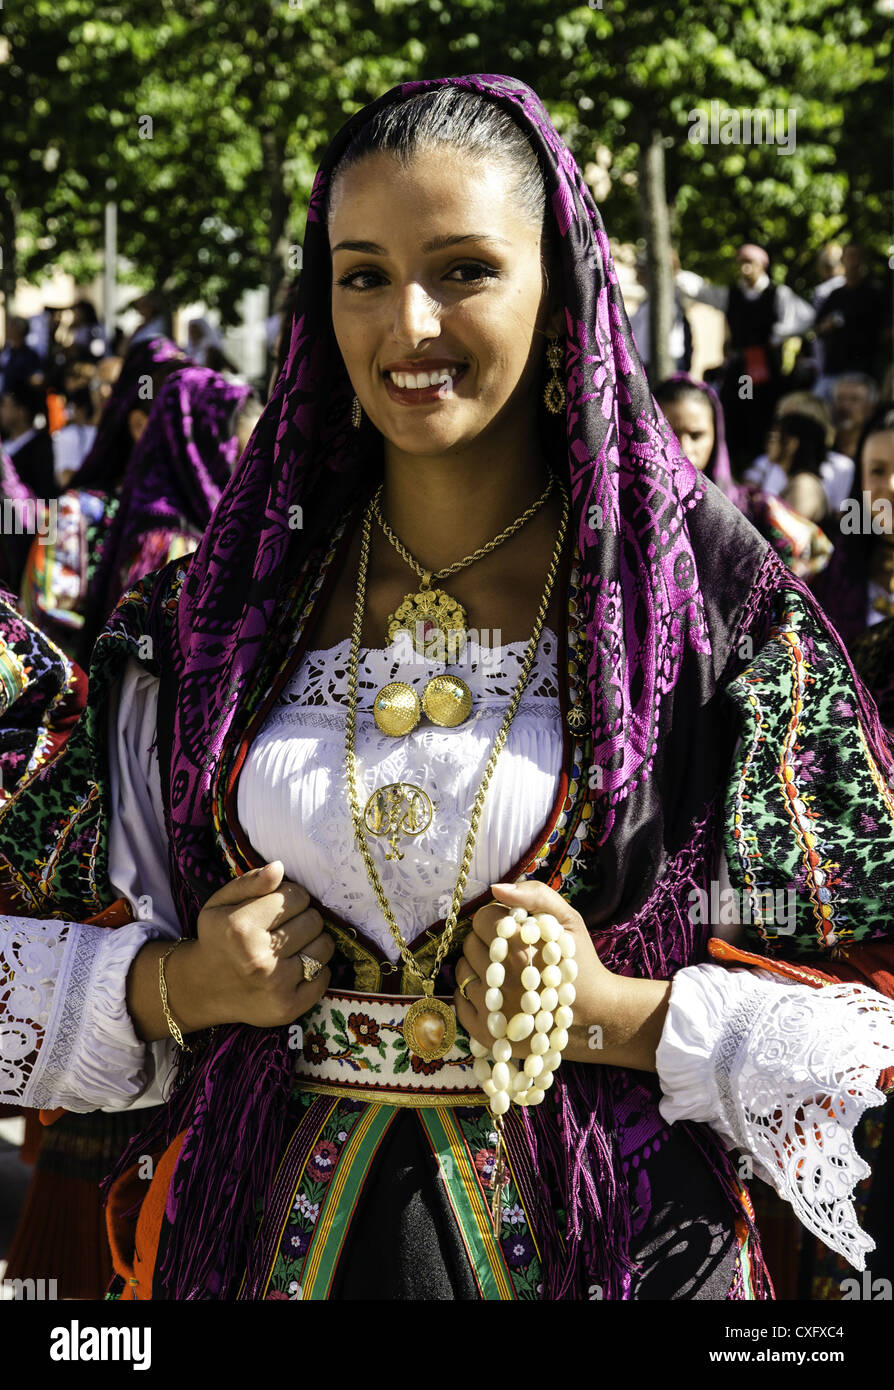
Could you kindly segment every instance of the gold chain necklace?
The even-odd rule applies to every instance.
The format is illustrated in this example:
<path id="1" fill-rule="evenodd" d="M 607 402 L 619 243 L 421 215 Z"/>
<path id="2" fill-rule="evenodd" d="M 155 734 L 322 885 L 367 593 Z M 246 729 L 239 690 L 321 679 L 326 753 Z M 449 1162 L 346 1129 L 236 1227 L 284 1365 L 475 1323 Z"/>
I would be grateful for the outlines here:
<path id="1" fill-rule="evenodd" d="M 560 484 L 562 514 L 555 546 L 534 627 L 504 720 L 497 734 L 472 809 L 457 881 L 430 976 L 425 976 L 412 955 L 392 913 L 365 837 L 365 826 L 377 835 L 391 831 L 392 847 L 401 828 L 411 835 L 421 834 L 430 819 L 431 804 L 424 790 L 409 784 L 391 784 L 372 793 L 361 814 L 356 785 L 356 757 L 357 673 L 366 589 L 373 501 L 368 505 L 362 525 L 361 549 L 348 671 L 348 710 L 346 724 L 346 776 L 355 838 L 380 907 L 406 967 L 421 983 L 423 994 L 407 1011 L 403 1035 L 410 1050 L 428 1061 L 447 1055 L 456 1038 L 456 1015 L 448 1005 L 433 997 L 435 982 L 452 941 L 471 864 L 485 797 L 499 755 L 505 744 L 533 666 L 563 550 L 569 514 L 567 490 Z M 388 824 L 408 796 L 411 802 L 409 813 L 400 817 L 397 827 Z M 421 799 L 429 805 L 428 820 Z"/>
<path id="2" fill-rule="evenodd" d="M 389 615 L 387 633 L 390 642 L 401 632 L 406 631 L 412 639 L 415 650 L 421 655 L 448 660 L 443 654 L 445 648 L 450 652 L 449 660 L 456 661 L 461 657 L 466 637 L 466 614 L 461 604 L 443 589 L 430 587 L 432 582 L 449 577 L 492 552 L 522 528 L 545 504 L 557 482 L 555 473 L 551 469 L 548 483 L 539 498 L 523 513 L 496 537 L 464 558 L 436 571 L 426 570 L 405 547 L 381 515 L 380 502 L 384 484 L 380 484 L 371 502 L 372 514 L 388 540 L 421 580 L 417 593 L 406 595 L 394 613 Z"/>

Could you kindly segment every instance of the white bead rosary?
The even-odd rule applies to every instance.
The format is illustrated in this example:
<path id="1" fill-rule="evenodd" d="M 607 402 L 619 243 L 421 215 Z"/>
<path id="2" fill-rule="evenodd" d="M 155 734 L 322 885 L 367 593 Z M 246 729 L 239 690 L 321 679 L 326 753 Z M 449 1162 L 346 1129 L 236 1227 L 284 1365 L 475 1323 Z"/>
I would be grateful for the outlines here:
<path id="1" fill-rule="evenodd" d="M 469 1044 L 474 1058 L 473 1073 L 488 1098 L 490 1111 L 497 1120 L 507 1112 L 512 1102 L 526 1106 L 542 1102 L 569 1039 L 577 973 L 574 937 L 548 912 L 531 916 L 522 908 L 515 908 L 496 924 L 496 935 L 490 946 L 490 962 L 486 975 L 487 1025 L 493 1041 L 490 1050 L 472 1037 Z M 517 932 L 529 949 L 529 962 L 520 975 L 524 990 L 519 1011 L 508 1022 L 502 1010 L 506 960 L 510 941 Z M 530 1052 L 520 1069 L 512 1059 L 512 1044 L 530 1038 Z M 542 970 L 533 964 L 534 951 L 539 944 L 544 964 Z"/>

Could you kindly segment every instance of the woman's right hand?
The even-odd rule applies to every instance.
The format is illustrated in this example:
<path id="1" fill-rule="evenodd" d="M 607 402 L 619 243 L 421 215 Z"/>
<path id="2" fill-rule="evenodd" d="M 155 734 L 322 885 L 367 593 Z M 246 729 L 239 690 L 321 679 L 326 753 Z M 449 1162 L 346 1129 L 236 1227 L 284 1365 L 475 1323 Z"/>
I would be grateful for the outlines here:
<path id="1" fill-rule="evenodd" d="M 169 1010 L 183 1032 L 188 1033 L 217 1024 L 247 1023 L 257 1027 L 283 1026 L 294 1021 L 316 1004 L 328 987 L 331 973 L 326 964 L 334 952 L 333 938 L 323 931 L 321 913 L 310 907 L 307 889 L 283 878 L 284 868 L 279 860 L 231 880 L 210 897 L 198 915 L 198 939 L 187 941 L 168 957 L 165 968 Z M 146 1041 L 169 1036 L 158 990 L 158 957 L 171 946 L 168 940 L 149 942 L 136 957 L 128 981 L 128 1004 L 138 1035 Z M 300 951 L 324 963 L 314 981 L 305 981 Z"/>

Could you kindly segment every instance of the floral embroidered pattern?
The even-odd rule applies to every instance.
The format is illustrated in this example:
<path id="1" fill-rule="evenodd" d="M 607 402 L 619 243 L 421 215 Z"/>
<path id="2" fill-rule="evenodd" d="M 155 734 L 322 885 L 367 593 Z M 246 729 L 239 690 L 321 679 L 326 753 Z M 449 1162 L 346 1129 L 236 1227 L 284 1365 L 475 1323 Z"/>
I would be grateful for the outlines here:
<path id="1" fill-rule="evenodd" d="M 541 1269 L 535 1244 L 518 1190 L 510 1176 L 502 1195 L 502 1218 L 500 1243 L 518 1300 L 536 1300 L 540 1299 Z M 486 1199 L 490 1201 L 490 1185 L 494 1169 L 496 1136 L 491 1115 L 483 1106 L 454 1111 Z"/>
<path id="2" fill-rule="evenodd" d="M 441 1090 L 467 1093 L 478 1089 L 471 1076 L 472 1058 L 467 1034 L 458 1025 L 455 1043 L 445 1057 L 426 1062 L 408 1049 L 403 1030 L 406 1006 L 385 996 L 365 1000 L 365 1008 L 353 1007 L 351 994 L 330 990 L 303 1019 L 303 1047 L 296 1071 L 309 1083 L 345 1086 L 374 1085 L 381 1090 L 383 1101 L 388 1099 L 388 1089 L 405 1090 L 412 1076 L 439 1077 Z"/>

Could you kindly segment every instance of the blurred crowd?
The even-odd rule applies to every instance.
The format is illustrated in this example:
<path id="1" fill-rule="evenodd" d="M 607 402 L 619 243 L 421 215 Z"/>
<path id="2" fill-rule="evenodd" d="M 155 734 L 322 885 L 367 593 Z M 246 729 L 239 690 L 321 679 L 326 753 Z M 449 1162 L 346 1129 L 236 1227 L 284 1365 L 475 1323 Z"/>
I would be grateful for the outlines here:
<path id="1" fill-rule="evenodd" d="M 636 268 L 645 296 L 632 316 L 632 328 L 657 399 L 687 458 L 725 492 L 796 576 L 811 584 L 866 674 L 889 728 L 894 720 L 890 671 L 894 661 L 894 374 L 891 363 L 892 300 L 888 273 L 874 273 L 860 244 L 826 245 L 816 259 L 816 284 L 808 300 L 770 273 L 769 254 L 753 242 L 739 247 L 727 284 L 714 284 L 673 260 L 675 299 L 668 353 L 676 371 L 666 380 L 656 380 L 650 341 L 648 285 L 643 257 Z M 87 669 L 93 640 L 122 592 L 142 574 L 195 547 L 239 456 L 287 349 L 297 279 L 283 282 L 268 323 L 267 380 L 248 383 L 228 360 L 220 332 L 204 317 L 189 320 L 182 345 L 172 339 L 170 307 L 161 293 L 149 291 L 133 301 L 141 321 L 126 340 L 120 332 L 108 343 L 92 303 L 84 299 L 65 311 L 49 307 L 29 321 L 10 316 L 0 363 L 0 585 L 15 596 L 19 608 Z M 694 344 L 687 308 L 694 301 L 710 305 L 726 318 L 723 361 L 698 380 L 690 376 Z"/>
<path id="2" fill-rule="evenodd" d="M 87 670 L 93 640 L 122 592 L 140 576 L 195 548 L 258 417 L 289 326 L 295 285 L 289 280 L 278 295 L 267 338 L 269 374 L 254 384 L 239 373 L 226 353 L 220 332 L 203 316 L 188 321 L 182 346 L 173 339 L 170 306 L 162 292 L 143 293 L 129 307 L 139 313 L 139 325 L 126 337 L 119 331 L 107 342 L 93 305 L 83 299 L 67 310 L 49 308 L 30 319 L 9 316 L 0 361 L 0 590 L 13 595 L 20 610 Z"/>
<path id="3" fill-rule="evenodd" d="M 751 242 L 739 247 L 729 286 L 714 284 L 674 263 L 675 313 L 667 349 L 676 371 L 666 380 L 655 381 L 650 359 L 647 295 L 631 322 L 658 401 L 687 458 L 727 494 L 797 576 L 809 583 L 847 644 L 857 669 L 870 686 L 887 728 L 894 727 L 894 374 L 892 367 L 892 298 L 889 274 L 874 275 L 861 245 L 827 244 L 816 258 L 816 284 L 809 301 L 771 277 L 768 252 Z M 690 300 L 708 304 L 725 314 L 723 362 L 698 382 L 689 375 L 693 341 L 686 310 Z"/>

